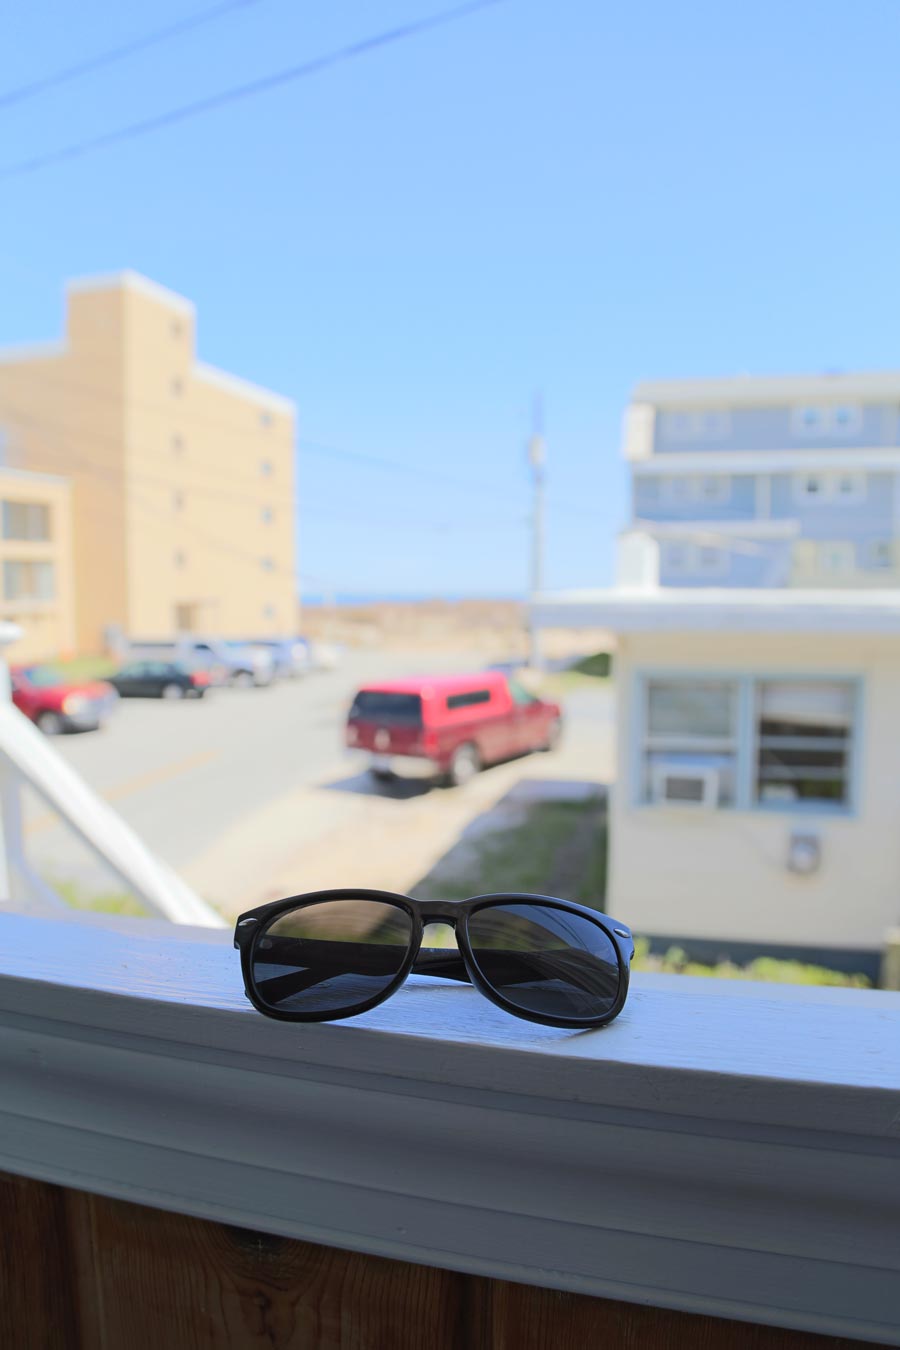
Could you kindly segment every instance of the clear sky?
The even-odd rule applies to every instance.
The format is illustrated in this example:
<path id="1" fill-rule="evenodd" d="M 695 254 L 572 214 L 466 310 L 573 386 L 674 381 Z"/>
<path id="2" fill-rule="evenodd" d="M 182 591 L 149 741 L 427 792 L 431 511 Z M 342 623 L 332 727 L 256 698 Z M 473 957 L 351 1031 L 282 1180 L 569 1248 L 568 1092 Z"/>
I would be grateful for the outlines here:
<path id="1" fill-rule="evenodd" d="M 626 477 L 619 450 L 621 412 L 634 380 L 653 376 L 900 366 L 900 101 L 898 0 L 756 0 L 752 5 L 660 0 L 507 0 L 493 9 L 191 121 L 30 175 L 0 180 L 0 343 L 55 337 L 61 326 L 65 278 L 132 267 L 189 297 L 198 305 L 200 357 L 294 397 L 299 411 L 300 566 L 306 591 L 517 594 L 527 585 L 528 476 L 523 455 L 533 390 L 544 391 L 548 445 L 548 585 L 599 585 L 611 581 L 615 534 L 627 517 Z M 441 9 L 443 0 L 261 0 L 109 69 L 0 110 L 0 167 L 107 131 Z M 0 92 L 206 8 L 202 0 L 163 0 L 137 7 L 100 0 L 37 0 L 6 10 L 0 61 Z"/>

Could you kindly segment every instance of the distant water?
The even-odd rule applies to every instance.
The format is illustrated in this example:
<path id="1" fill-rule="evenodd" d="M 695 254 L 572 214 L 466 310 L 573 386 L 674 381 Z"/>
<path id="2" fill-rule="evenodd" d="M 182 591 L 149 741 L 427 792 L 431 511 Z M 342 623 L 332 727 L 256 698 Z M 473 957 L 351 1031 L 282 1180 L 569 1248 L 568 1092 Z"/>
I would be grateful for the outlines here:
<path id="1" fill-rule="evenodd" d="M 468 594 L 437 595 L 430 593 L 351 593 L 339 592 L 332 596 L 325 596 L 320 593 L 301 594 L 301 604 L 311 607 L 317 607 L 334 604 L 349 607 L 369 605 L 381 603 L 412 603 L 478 601 L 509 603 L 524 603 L 525 596 L 472 595 Z"/>

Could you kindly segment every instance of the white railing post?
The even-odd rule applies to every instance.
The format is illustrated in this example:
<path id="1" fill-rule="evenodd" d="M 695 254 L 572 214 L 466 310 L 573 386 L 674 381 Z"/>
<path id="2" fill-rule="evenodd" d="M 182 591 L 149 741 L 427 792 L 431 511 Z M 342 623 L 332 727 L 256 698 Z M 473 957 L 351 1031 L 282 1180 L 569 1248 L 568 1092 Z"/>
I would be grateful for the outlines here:
<path id="1" fill-rule="evenodd" d="M 3 651 L 22 631 L 12 624 L 0 623 L 0 821 L 3 835 L 0 850 L 0 902 L 37 913 L 69 908 L 31 864 L 26 853 L 21 808 L 21 787 L 26 781 L 69 829 L 87 845 L 140 902 L 154 914 L 176 922 L 213 927 L 225 926 L 222 917 L 195 893 L 172 869 L 154 856 L 130 828 L 47 743 L 45 736 L 12 706 L 10 673 Z"/>

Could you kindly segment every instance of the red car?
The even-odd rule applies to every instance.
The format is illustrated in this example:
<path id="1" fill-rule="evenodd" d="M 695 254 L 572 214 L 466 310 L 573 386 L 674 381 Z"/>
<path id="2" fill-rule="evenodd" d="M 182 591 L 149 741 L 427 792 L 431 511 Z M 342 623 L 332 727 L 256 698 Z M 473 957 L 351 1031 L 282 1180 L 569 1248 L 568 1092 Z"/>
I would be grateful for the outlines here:
<path id="1" fill-rule="evenodd" d="M 47 734 L 56 734 L 72 730 L 94 730 L 102 726 L 117 702 L 118 695 L 111 685 L 102 681 L 68 682 L 62 673 L 47 665 L 13 667 L 11 671 L 13 701 L 17 708 L 34 722 Z"/>
<path id="2" fill-rule="evenodd" d="M 558 704 L 537 698 L 516 681 L 497 671 L 484 673 L 401 680 L 366 685 L 356 694 L 348 716 L 345 743 L 354 749 L 371 752 L 371 772 L 378 778 L 388 778 L 396 771 L 414 768 L 458 785 L 468 781 L 484 765 L 532 751 L 554 749 L 561 735 L 562 713 Z"/>

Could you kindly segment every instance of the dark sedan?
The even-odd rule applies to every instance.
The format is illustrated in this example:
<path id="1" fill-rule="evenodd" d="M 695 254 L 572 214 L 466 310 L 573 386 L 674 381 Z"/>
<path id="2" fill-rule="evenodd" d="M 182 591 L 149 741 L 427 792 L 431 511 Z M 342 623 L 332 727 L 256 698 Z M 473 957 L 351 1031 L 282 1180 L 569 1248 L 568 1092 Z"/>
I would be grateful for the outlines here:
<path id="1" fill-rule="evenodd" d="M 132 662 L 122 667 L 109 681 L 122 697 L 155 697 L 167 699 L 180 699 L 188 696 L 202 698 L 210 684 L 210 673 L 201 669 L 193 669 L 182 663 L 146 660 Z"/>

